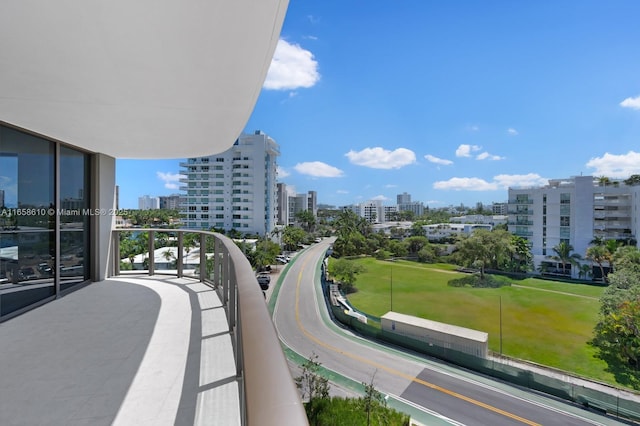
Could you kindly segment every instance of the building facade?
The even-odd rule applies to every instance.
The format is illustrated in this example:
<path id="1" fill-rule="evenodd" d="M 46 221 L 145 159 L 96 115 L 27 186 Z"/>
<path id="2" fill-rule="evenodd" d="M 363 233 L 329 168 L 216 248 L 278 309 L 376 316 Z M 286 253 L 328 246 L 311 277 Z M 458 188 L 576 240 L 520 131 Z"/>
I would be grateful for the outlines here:
<path id="1" fill-rule="evenodd" d="M 277 209 L 276 160 L 280 153 L 278 144 L 270 137 L 261 131 L 257 131 L 253 134 L 244 134 L 239 137 L 231 148 L 219 154 L 202 157 L 191 158 L 180 164 L 181 172 L 185 177 L 181 179 L 184 201 L 181 205 L 185 226 L 191 229 L 221 229 L 226 231 L 235 230 L 245 234 L 267 235 L 274 229 L 277 219 Z"/>
<path id="2" fill-rule="evenodd" d="M 179 210 L 180 208 L 181 198 L 180 194 L 173 194 L 166 196 L 158 196 L 159 202 L 159 208 L 162 209 Z"/>
<path id="3" fill-rule="evenodd" d="M 282 183 L 277 183 L 277 214 L 277 225 L 286 226 L 289 224 L 289 204 L 287 188 L 286 184 Z"/>
<path id="4" fill-rule="evenodd" d="M 399 205 L 406 204 L 410 204 L 411 202 L 411 195 L 405 192 L 401 194 L 398 194 L 397 197 L 397 204 Z"/>
<path id="5" fill-rule="evenodd" d="M 612 239 L 637 245 L 640 199 L 640 186 L 629 186 L 620 181 L 604 182 L 592 176 L 579 176 L 566 179 L 552 179 L 546 186 L 529 188 L 509 188 L 508 231 L 529 240 L 536 270 L 542 268 L 545 272 L 577 277 L 578 267 L 564 268 L 551 258 L 556 255 L 554 248 L 562 242 L 569 244 L 573 247 L 573 252 L 584 257 L 591 241 L 597 237 L 607 240 Z M 597 277 L 598 271 L 594 268 L 593 272 Z"/>
<path id="6" fill-rule="evenodd" d="M 293 225 L 297 223 L 297 214 L 304 211 L 312 212 L 314 218 L 317 217 L 317 195 L 316 191 L 309 191 L 306 193 L 300 193 L 293 195 L 287 195 L 288 225 Z"/>
<path id="7" fill-rule="evenodd" d="M 160 207 L 160 202 L 158 197 L 152 197 L 148 195 L 144 195 L 144 196 L 138 198 L 138 209 L 142 210 L 146 210 L 159 209 Z"/>

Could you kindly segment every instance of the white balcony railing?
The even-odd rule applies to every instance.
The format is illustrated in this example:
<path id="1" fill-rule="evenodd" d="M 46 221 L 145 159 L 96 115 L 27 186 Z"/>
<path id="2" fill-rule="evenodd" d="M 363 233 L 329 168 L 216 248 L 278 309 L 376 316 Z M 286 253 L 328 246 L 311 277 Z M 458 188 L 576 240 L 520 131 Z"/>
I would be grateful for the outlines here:
<path id="1" fill-rule="evenodd" d="M 120 240 L 142 234 L 148 236 L 148 242 L 144 248 L 148 255 L 142 269 L 133 270 L 145 274 L 172 274 L 178 277 L 192 277 L 216 290 L 225 309 L 230 334 L 232 338 L 240 400 L 240 417 L 243 425 L 279 426 L 284 424 L 291 425 L 308 425 L 308 421 L 276 332 L 254 273 L 244 254 L 229 238 L 214 232 L 177 229 L 136 228 L 120 228 L 114 230 L 112 251 L 114 260 L 110 269 L 110 275 L 116 276 L 121 274 Z M 156 258 L 156 246 L 167 247 L 162 257 Z"/>

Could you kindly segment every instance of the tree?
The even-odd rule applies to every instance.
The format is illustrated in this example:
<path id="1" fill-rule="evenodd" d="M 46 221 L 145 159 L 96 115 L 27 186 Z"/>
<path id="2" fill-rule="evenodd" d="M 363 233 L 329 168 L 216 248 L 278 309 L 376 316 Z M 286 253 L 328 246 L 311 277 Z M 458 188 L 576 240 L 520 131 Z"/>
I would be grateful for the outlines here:
<path id="1" fill-rule="evenodd" d="M 318 356 L 313 352 L 310 357 L 302 366 L 301 375 L 295 378 L 296 387 L 300 390 L 302 399 L 305 403 L 305 409 L 311 424 L 315 424 L 319 413 L 322 409 L 321 400 L 328 398 L 330 388 L 328 379 L 319 375 L 321 365 L 318 361 Z"/>
<path id="2" fill-rule="evenodd" d="M 634 174 L 629 177 L 629 178 L 624 180 L 625 185 L 632 186 L 639 185 L 640 183 L 640 175 L 638 174 Z"/>
<path id="3" fill-rule="evenodd" d="M 586 257 L 589 260 L 594 262 L 598 264 L 601 272 L 602 281 L 606 281 L 606 279 L 603 264 L 607 259 L 607 252 L 606 248 L 602 245 L 594 245 L 587 248 Z"/>
<path id="4" fill-rule="evenodd" d="M 335 223 L 337 237 L 333 247 L 334 252 L 333 255 L 335 257 L 350 256 L 362 254 L 370 254 L 378 248 L 371 244 L 367 244 L 367 238 L 374 235 L 370 224 L 365 219 L 358 216 L 353 212 L 349 210 L 344 210 L 339 215 Z"/>
<path id="5" fill-rule="evenodd" d="M 408 252 L 413 255 L 417 255 L 423 248 L 429 245 L 429 240 L 424 236 L 413 236 L 405 239 L 404 241 L 407 247 Z"/>
<path id="6" fill-rule="evenodd" d="M 162 253 L 163 256 L 167 262 L 169 267 L 175 266 L 175 262 L 171 259 L 175 260 L 175 257 L 172 251 L 168 249 Z"/>
<path id="7" fill-rule="evenodd" d="M 588 264 L 581 264 L 579 270 L 579 278 L 583 278 L 585 279 L 590 277 L 591 273 L 592 266 Z"/>
<path id="8" fill-rule="evenodd" d="M 410 231 L 411 235 L 415 237 L 425 237 L 426 239 L 426 231 L 422 225 L 421 223 L 413 223 Z"/>
<path id="9" fill-rule="evenodd" d="M 640 251 L 637 247 L 630 245 L 619 247 L 614 254 L 613 258 L 618 269 L 623 269 L 635 273 L 640 274 Z"/>
<path id="10" fill-rule="evenodd" d="M 369 383 L 362 382 L 365 390 L 365 394 L 362 399 L 363 407 L 366 413 L 367 426 L 371 426 L 371 416 L 376 407 L 381 406 L 386 406 L 385 400 L 382 394 L 374 387 L 375 371 Z"/>
<path id="11" fill-rule="evenodd" d="M 510 239 L 510 243 L 508 247 L 508 251 L 510 256 L 508 269 L 513 272 L 527 272 L 531 270 L 533 257 L 528 240 L 522 237 L 513 234 Z"/>
<path id="12" fill-rule="evenodd" d="M 298 246 L 305 240 L 307 233 L 302 229 L 297 227 L 291 226 L 285 227 L 283 232 L 282 241 L 286 250 L 292 251 L 297 250 Z"/>
<path id="13" fill-rule="evenodd" d="M 617 381 L 640 390 L 640 326 L 640 274 L 637 268 L 637 264 L 622 262 L 615 272 L 609 275 L 609 285 L 601 297 L 600 319 L 594 330 L 594 336 L 590 343 L 598 349 L 598 357 L 606 361 L 610 369 L 615 375 Z"/>
<path id="14" fill-rule="evenodd" d="M 365 271 L 365 267 L 350 260 L 342 258 L 338 259 L 332 259 L 329 265 L 329 272 L 334 277 L 342 284 L 342 289 L 344 293 L 351 293 L 355 291 L 354 283 L 355 284 L 357 275 Z"/>
<path id="15" fill-rule="evenodd" d="M 569 265 L 569 275 L 571 275 L 571 267 L 580 263 L 578 262 L 581 258 L 580 254 L 576 253 L 571 253 L 574 249 L 572 245 L 565 241 L 562 241 L 551 249 L 557 254 L 550 258 L 562 264 L 563 273 L 566 273 L 567 265 Z"/>
<path id="16" fill-rule="evenodd" d="M 314 227 L 316 223 L 316 219 L 312 212 L 307 210 L 303 210 L 296 213 L 295 217 L 302 224 L 304 229 L 308 232 L 312 232 Z"/>
<path id="17" fill-rule="evenodd" d="M 468 236 L 462 238 L 456 244 L 456 257 L 466 266 L 478 268 L 480 272 L 480 279 L 484 281 L 485 275 L 485 269 L 491 266 L 496 267 L 507 253 L 508 244 L 511 234 L 505 231 L 490 231 L 483 229 L 478 229 Z"/>

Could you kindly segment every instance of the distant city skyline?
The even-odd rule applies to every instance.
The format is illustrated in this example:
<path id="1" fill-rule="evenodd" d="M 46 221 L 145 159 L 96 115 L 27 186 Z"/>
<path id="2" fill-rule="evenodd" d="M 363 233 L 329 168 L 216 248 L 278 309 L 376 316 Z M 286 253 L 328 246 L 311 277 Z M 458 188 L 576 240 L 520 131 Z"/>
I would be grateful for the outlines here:
<path id="1" fill-rule="evenodd" d="M 291 2 L 274 58 L 260 97 L 244 131 L 263 130 L 281 146 L 277 180 L 300 192 L 317 190 L 319 203 L 340 206 L 377 199 L 389 204 L 403 191 L 432 208 L 451 205 L 502 202 L 508 198 L 508 187 L 545 185 L 549 179 L 585 175 L 625 178 L 640 171 L 640 57 L 634 54 L 640 30 L 634 18 L 640 15 L 640 2 L 622 0 L 613 7 L 604 2 L 558 3 L 459 2 L 454 4 L 410 0 L 399 4 L 352 4 L 341 2 Z M 179 176 L 178 160 L 147 161 L 117 160 L 117 180 L 122 189 L 121 206 L 134 207 L 139 194 L 167 195 L 177 190 Z"/>

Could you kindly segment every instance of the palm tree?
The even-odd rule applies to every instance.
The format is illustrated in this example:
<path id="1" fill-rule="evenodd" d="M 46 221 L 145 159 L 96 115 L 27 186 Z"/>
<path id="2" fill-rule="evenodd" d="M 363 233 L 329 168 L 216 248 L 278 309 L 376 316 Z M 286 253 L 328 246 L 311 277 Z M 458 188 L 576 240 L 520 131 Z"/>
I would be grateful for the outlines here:
<path id="1" fill-rule="evenodd" d="M 553 247 L 553 251 L 557 254 L 555 256 L 551 256 L 552 259 L 562 264 L 563 273 L 566 273 L 566 265 L 569 264 L 569 275 L 571 275 L 571 269 L 573 265 L 578 265 L 579 261 L 581 258 L 580 254 L 576 253 L 571 253 L 575 248 L 570 244 L 565 241 L 561 241 L 559 244 Z"/>
<path id="2" fill-rule="evenodd" d="M 613 272 L 614 265 L 613 264 L 614 257 L 616 252 L 623 244 L 622 242 L 614 239 L 610 239 L 605 242 L 604 246 L 606 250 L 607 254 L 607 260 L 609 263 L 610 271 L 608 272 Z"/>
<path id="3" fill-rule="evenodd" d="M 607 260 L 607 251 L 604 245 L 593 245 L 588 248 L 586 254 L 586 258 L 598 264 L 601 272 L 602 280 L 605 281 L 605 274 L 603 264 L 603 262 Z"/>
<path id="4" fill-rule="evenodd" d="M 591 270 L 592 266 L 588 264 L 581 264 L 579 270 L 579 277 L 582 278 L 588 278 L 591 274 Z"/>

